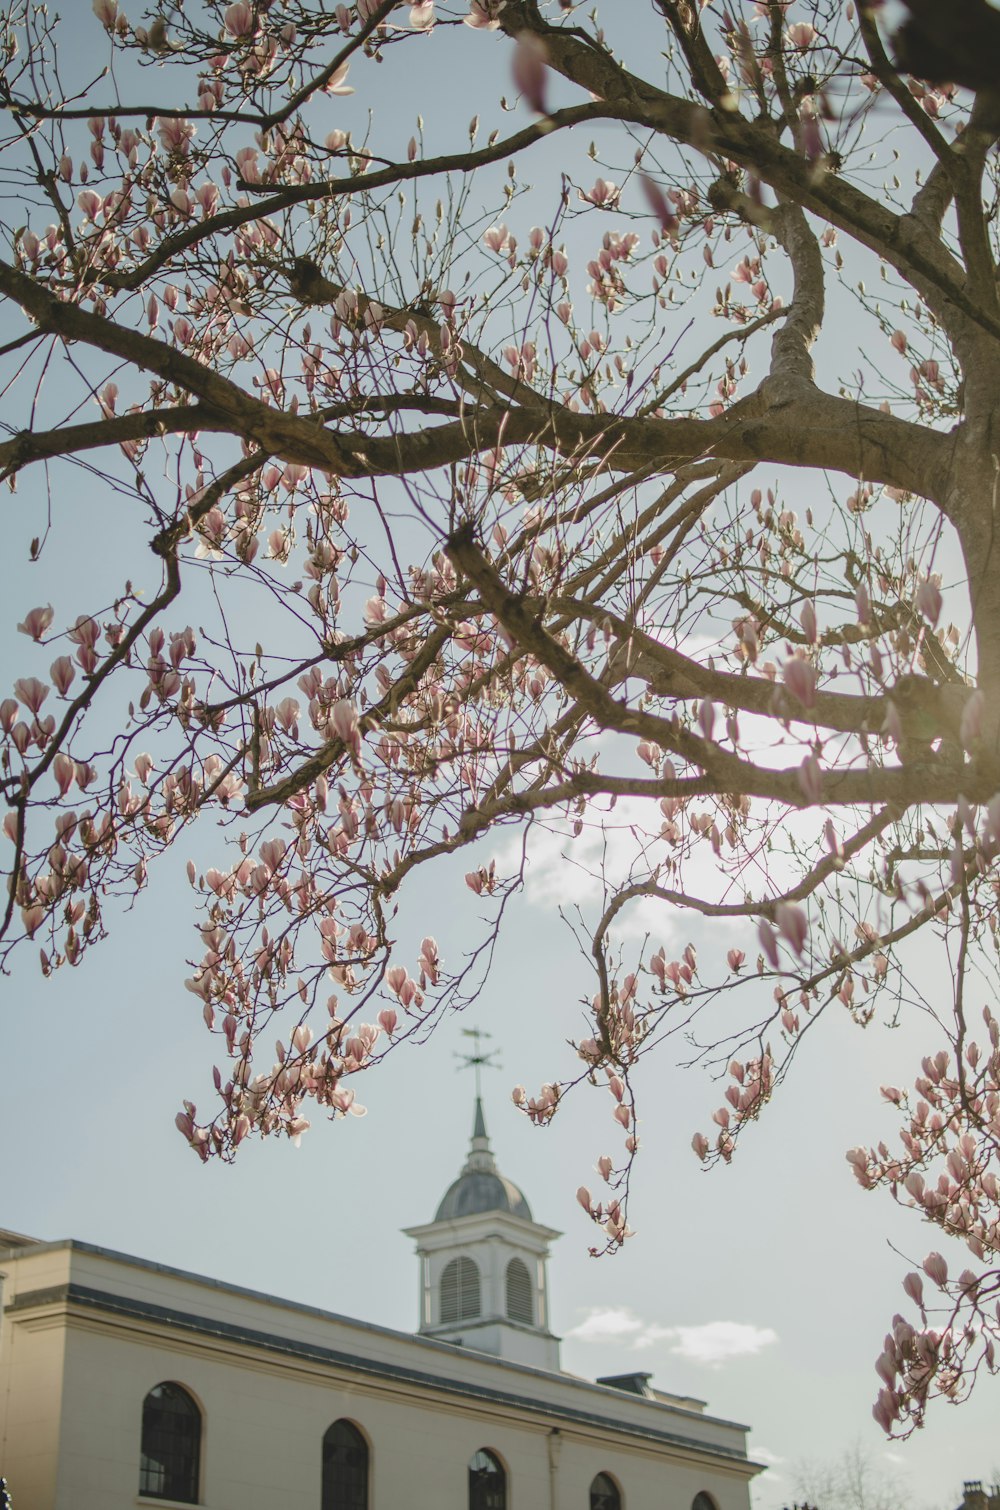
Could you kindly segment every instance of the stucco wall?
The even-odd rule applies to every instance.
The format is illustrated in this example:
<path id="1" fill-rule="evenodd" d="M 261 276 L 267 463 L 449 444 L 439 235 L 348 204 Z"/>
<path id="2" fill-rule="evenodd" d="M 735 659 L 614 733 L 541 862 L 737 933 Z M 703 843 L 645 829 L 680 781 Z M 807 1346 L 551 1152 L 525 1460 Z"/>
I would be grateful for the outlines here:
<path id="1" fill-rule="evenodd" d="M 48 1314 L 38 1313 L 30 1324 L 14 1328 L 0 1316 L 0 1473 L 19 1488 L 20 1500 L 26 1508 L 37 1504 L 44 1510 L 54 1502 L 62 1406 L 65 1331 L 54 1306 Z M 58 1290 L 68 1279 L 71 1258 L 67 1250 L 54 1250 L 38 1256 L 30 1262 L 1 1262 L 3 1304 L 7 1315 L 25 1284 L 33 1291 Z"/>

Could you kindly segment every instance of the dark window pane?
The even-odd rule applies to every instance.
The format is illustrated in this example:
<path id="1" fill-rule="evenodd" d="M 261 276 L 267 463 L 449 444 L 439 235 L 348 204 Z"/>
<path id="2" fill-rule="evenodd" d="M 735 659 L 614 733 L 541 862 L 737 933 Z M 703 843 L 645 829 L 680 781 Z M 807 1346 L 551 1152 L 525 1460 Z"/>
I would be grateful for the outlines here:
<path id="1" fill-rule="evenodd" d="M 473 1457 L 469 1465 L 469 1510 L 506 1510 L 507 1501 L 506 1490 L 506 1475 L 502 1466 L 492 1453 L 481 1449 Z"/>
<path id="2" fill-rule="evenodd" d="M 339 1420 L 329 1427 L 324 1436 L 322 1447 L 322 1510 L 367 1510 L 369 1456 L 367 1443 L 359 1430 L 346 1420 Z"/>
<path id="3" fill-rule="evenodd" d="M 692 1510 L 718 1510 L 714 1500 L 707 1492 L 701 1491 L 695 1497 L 692 1504 Z"/>
<path id="4" fill-rule="evenodd" d="M 472 1259 L 464 1256 L 450 1261 L 443 1270 L 440 1283 L 440 1303 L 441 1323 L 446 1324 L 477 1317 L 481 1314 L 480 1279 L 478 1267 Z"/>
<path id="5" fill-rule="evenodd" d="M 590 1510 L 621 1510 L 621 1496 L 617 1486 L 610 1476 L 604 1473 L 600 1473 L 594 1479 L 590 1488 Z"/>
<path id="6" fill-rule="evenodd" d="M 178 1384 L 167 1382 L 158 1385 L 146 1396 L 143 1406 L 139 1492 L 150 1497 L 168 1499 L 186 1503 L 197 1503 L 201 1433 L 201 1414 L 193 1398 Z"/>
<path id="7" fill-rule="evenodd" d="M 508 1317 L 529 1324 L 534 1323 L 532 1287 L 530 1275 L 526 1266 L 520 1259 L 514 1258 L 508 1265 L 506 1273 L 506 1307 Z"/>

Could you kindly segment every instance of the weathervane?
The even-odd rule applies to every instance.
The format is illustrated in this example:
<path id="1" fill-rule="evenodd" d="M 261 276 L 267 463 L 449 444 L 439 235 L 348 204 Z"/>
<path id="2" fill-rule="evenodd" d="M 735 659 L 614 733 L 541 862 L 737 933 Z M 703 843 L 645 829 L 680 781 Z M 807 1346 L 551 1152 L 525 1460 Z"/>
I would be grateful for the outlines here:
<path id="1" fill-rule="evenodd" d="M 459 1058 L 463 1068 L 473 1067 L 475 1071 L 475 1089 L 477 1099 L 481 1097 L 481 1068 L 501 1068 L 495 1057 L 500 1050 L 484 1050 L 481 1040 L 490 1039 L 493 1035 L 477 1027 L 461 1030 L 463 1036 L 470 1038 L 474 1041 L 473 1053 L 469 1054 L 456 1052 L 454 1057 Z"/>

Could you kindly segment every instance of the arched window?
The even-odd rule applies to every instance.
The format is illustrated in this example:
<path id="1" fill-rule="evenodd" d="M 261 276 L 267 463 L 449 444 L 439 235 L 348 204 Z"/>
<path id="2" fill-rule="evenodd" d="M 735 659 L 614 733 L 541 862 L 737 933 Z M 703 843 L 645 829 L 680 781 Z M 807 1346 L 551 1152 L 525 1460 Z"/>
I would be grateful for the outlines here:
<path id="1" fill-rule="evenodd" d="M 349 1421 L 342 1419 L 333 1423 L 324 1434 L 322 1446 L 322 1510 L 368 1510 L 368 1487 L 369 1453 L 367 1443 L 358 1429 Z"/>
<path id="2" fill-rule="evenodd" d="M 507 1510 L 506 1477 L 505 1470 L 494 1454 L 487 1450 L 479 1449 L 469 1463 L 469 1487 L 468 1510 Z"/>
<path id="3" fill-rule="evenodd" d="M 620 1491 L 617 1485 L 610 1475 L 602 1472 L 597 1475 L 591 1483 L 589 1495 L 589 1504 L 590 1510 L 622 1510 L 622 1500 Z"/>
<path id="4" fill-rule="evenodd" d="M 718 1510 L 716 1503 L 712 1496 L 704 1491 L 700 1491 L 693 1500 L 691 1510 Z"/>
<path id="5" fill-rule="evenodd" d="M 191 1395 L 180 1384 L 165 1381 L 154 1387 L 143 1401 L 139 1493 L 147 1496 L 194 1504 L 198 1502 L 202 1418 L 200 1409 Z"/>
<path id="6" fill-rule="evenodd" d="M 479 1268 L 472 1259 L 463 1256 L 452 1260 L 444 1267 L 440 1282 L 441 1322 L 445 1324 L 478 1317 L 481 1311 Z"/>
<path id="7" fill-rule="evenodd" d="M 513 1258 L 508 1265 L 506 1272 L 506 1309 L 508 1318 L 533 1325 L 534 1317 L 531 1277 L 525 1264 L 519 1258 Z"/>

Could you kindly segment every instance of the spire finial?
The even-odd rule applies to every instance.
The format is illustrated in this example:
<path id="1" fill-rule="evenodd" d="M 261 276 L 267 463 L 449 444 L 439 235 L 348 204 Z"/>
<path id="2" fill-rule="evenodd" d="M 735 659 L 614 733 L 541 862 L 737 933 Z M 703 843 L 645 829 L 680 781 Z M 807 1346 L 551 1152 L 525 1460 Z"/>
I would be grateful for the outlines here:
<path id="1" fill-rule="evenodd" d="M 455 1057 L 459 1058 L 463 1068 L 473 1067 L 475 1074 L 475 1094 L 478 1107 L 481 1101 L 481 1068 L 500 1068 L 495 1057 L 500 1050 L 484 1049 L 482 1040 L 492 1038 L 490 1032 L 476 1028 L 461 1029 L 462 1035 L 473 1040 L 473 1050 L 470 1054 L 456 1053 Z"/>

